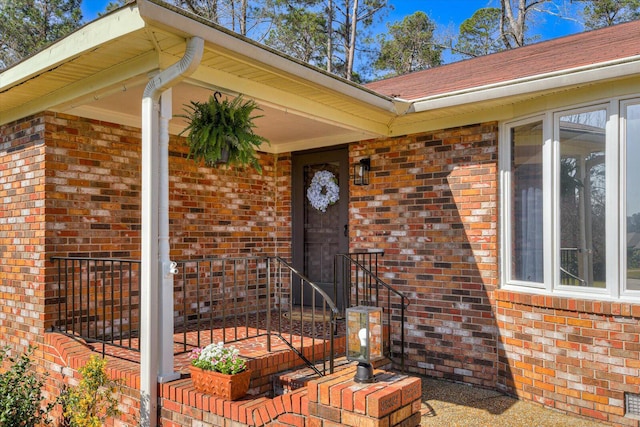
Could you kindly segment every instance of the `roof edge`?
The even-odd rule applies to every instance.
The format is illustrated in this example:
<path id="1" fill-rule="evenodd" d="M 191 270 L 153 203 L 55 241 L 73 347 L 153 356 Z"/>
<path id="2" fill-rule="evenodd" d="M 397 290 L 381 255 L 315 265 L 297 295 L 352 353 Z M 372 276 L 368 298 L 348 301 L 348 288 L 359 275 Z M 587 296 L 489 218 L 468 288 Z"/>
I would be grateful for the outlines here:
<path id="1" fill-rule="evenodd" d="M 35 54 L 24 59 L 1 72 L 0 93 L 49 71 L 79 55 L 109 41 L 144 28 L 145 23 L 137 12 L 134 2 L 86 24 L 65 37 L 47 46 Z"/>
<path id="2" fill-rule="evenodd" d="M 526 94 L 600 82 L 608 80 L 636 75 L 640 65 L 640 55 L 636 56 L 569 69 L 515 79 L 482 86 L 428 96 L 412 100 L 400 98 L 396 99 L 411 104 L 407 112 L 421 112 L 464 104 Z"/>
<path id="3" fill-rule="evenodd" d="M 333 74 L 314 66 L 284 54 L 197 16 L 159 0 L 137 0 L 141 18 L 149 24 L 170 28 L 175 32 L 187 37 L 194 36 L 200 37 L 209 42 L 242 56 L 251 58 L 274 68 L 309 81 L 334 91 L 338 92 L 385 111 L 396 113 L 396 109 L 393 98 L 379 93 L 366 87 Z M 218 37 L 212 40 L 210 30 L 219 31 Z M 193 25 L 194 21 L 201 25 Z M 188 31 L 183 30 L 188 27 Z"/>

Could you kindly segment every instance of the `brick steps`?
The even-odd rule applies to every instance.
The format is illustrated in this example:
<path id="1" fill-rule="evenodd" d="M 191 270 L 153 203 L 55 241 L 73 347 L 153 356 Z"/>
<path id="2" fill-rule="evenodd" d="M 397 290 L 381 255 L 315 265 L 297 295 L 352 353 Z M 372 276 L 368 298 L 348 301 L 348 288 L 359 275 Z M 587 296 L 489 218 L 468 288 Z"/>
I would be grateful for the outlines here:
<path id="1" fill-rule="evenodd" d="M 300 363 L 284 352 L 255 354 L 248 364 L 254 371 L 250 393 L 238 401 L 229 401 L 196 391 L 189 375 L 183 375 L 181 379 L 159 385 L 158 394 L 162 426 L 186 426 L 199 425 L 204 427 L 229 425 L 240 426 L 284 426 L 308 427 L 322 424 L 324 418 L 329 425 L 337 418 L 340 425 L 388 426 L 401 424 L 390 424 L 401 419 L 405 426 L 412 427 L 414 403 L 406 404 L 412 397 L 416 387 L 420 391 L 420 381 L 417 377 L 410 381 L 408 377 L 375 369 L 378 380 L 376 384 L 353 384 L 355 364 L 342 357 L 336 360 L 334 374 L 319 378 L 313 370 L 307 367 L 293 368 Z M 45 337 L 46 343 L 57 357 L 61 369 L 76 369 L 84 364 L 94 352 L 89 345 L 64 335 L 49 332 Z M 140 402 L 132 402 L 139 394 L 139 363 L 109 356 L 108 371 L 110 376 L 124 379 L 131 406 Z M 272 397 L 264 389 L 271 388 L 276 380 L 280 383 L 281 394 Z M 375 364 L 379 366 L 389 364 L 388 360 L 384 359 Z M 282 366 L 288 367 L 285 372 L 279 373 Z"/>

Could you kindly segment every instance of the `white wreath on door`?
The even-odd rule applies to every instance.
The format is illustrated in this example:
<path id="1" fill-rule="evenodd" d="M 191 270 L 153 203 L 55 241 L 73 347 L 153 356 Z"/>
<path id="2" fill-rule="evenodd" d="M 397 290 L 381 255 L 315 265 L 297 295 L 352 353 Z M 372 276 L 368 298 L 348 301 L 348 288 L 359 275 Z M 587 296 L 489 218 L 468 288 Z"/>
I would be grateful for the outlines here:
<path id="1" fill-rule="evenodd" d="M 335 175 L 329 171 L 323 170 L 315 173 L 313 177 L 310 185 L 307 191 L 307 197 L 312 207 L 324 213 L 329 206 L 335 204 L 339 199 L 339 187 Z"/>

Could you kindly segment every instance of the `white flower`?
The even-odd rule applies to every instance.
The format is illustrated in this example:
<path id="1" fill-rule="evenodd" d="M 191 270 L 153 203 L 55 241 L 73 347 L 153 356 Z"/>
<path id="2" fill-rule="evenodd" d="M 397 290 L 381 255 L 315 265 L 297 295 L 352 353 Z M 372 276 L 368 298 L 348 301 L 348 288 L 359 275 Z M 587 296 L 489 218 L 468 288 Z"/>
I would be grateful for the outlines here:
<path id="1" fill-rule="evenodd" d="M 329 205 L 335 204 L 339 199 L 339 187 L 337 184 L 337 180 L 334 175 L 334 174 L 329 171 L 324 170 L 316 172 L 307 191 L 307 197 L 311 205 L 316 209 L 324 213 Z"/>

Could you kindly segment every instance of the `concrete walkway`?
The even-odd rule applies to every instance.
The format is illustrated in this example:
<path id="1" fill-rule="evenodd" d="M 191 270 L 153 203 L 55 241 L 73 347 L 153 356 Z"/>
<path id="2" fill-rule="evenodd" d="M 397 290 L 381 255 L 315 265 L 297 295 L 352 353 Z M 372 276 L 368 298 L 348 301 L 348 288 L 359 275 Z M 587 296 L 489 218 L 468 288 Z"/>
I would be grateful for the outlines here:
<path id="1" fill-rule="evenodd" d="M 561 427 L 602 427 L 608 425 L 587 419 L 566 415 L 531 402 L 520 401 L 495 391 L 423 377 L 421 377 L 423 390 L 421 426 L 426 427 L 430 426 L 447 427 L 549 427 L 554 426 Z"/>

